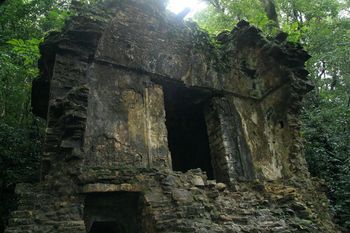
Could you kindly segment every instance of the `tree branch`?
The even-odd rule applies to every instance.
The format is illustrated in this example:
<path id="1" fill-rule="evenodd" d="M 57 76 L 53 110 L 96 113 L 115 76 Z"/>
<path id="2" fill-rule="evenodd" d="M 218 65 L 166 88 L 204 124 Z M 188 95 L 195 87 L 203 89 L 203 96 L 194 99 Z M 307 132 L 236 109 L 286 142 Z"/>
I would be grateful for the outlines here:
<path id="1" fill-rule="evenodd" d="M 225 13 L 225 8 L 220 2 L 220 0 L 204 0 L 213 6 L 219 11 L 223 13 Z"/>

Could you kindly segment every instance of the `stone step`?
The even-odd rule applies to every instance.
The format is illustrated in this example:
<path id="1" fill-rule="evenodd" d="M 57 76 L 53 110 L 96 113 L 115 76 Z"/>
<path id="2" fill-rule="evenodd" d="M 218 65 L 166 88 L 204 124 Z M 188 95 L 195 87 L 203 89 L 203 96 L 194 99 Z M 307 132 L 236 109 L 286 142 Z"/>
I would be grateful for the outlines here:
<path id="1" fill-rule="evenodd" d="M 32 230 L 27 230 L 29 229 L 25 230 L 21 230 L 17 228 L 15 229 L 7 229 L 6 228 L 5 233 L 37 233 Z"/>
<path id="2" fill-rule="evenodd" d="M 84 221 L 66 221 L 64 222 L 60 222 L 60 225 L 58 227 L 58 232 L 63 233 L 85 233 L 86 231 L 86 230 L 85 226 Z"/>
<path id="3" fill-rule="evenodd" d="M 33 225 L 26 225 L 22 226 L 16 225 L 14 226 L 8 226 L 5 231 L 5 233 L 39 233 L 35 231 L 35 226 Z"/>
<path id="4" fill-rule="evenodd" d="M 18 210 L 16 211 L 12 211 L 11 213 L 11 217 L 14 218 L 31 218 L 33 216 L 33 212 L 30 210 Z"/>
<path id="5" fill-rule="evenodd" d="M 29 225 L 33 224 L 33 219 L 31 218 L 10 218 L 8 222 L 8 224 L 10 227 L 13 226 L 25 225 Z"/>

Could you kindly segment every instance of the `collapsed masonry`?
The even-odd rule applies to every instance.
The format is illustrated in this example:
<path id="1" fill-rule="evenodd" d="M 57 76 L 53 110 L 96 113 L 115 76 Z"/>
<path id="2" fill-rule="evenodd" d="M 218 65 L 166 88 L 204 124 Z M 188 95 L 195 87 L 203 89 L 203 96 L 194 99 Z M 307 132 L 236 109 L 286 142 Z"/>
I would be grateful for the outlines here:
<path id="1" fill-rule="evenodd" d="M 214 42 L 192 22 L 185 22 L 166 11 L 161 0 L 134 0 L 106 1 L 88 9 L 80 7 L 77 16 L 71 17 L 62 33 L 52 33 L 41 47 L 40 76 L 33 84 L 33 109 L 36 114 L 47 119 L 46 141 L 42 161 L 42 183 L 34 185 L 24 184 L 16 186 L 20 206 L 12 214 L 6 233 L 31 232 L 35 233 L 52 232 L 67 233 L 164 232 L 336 232 L 326 211 L 324 198 L 313 189 L 309 178 L 299 135 L 298 115 L 303 95 L 311 89 L 303 63 L 310 57 L 298 46 L 282 40 L 265 38 L 258 29 L 242 21 L 230 32 L 222 32 Z M 306 200 L 308 194 L 322 198 L 314 203 Z M 282 180 L 294 182 L 296 187 L 282 185 Z M 311 186 L 303 193 L 301 187 L 307 184 Z"/>

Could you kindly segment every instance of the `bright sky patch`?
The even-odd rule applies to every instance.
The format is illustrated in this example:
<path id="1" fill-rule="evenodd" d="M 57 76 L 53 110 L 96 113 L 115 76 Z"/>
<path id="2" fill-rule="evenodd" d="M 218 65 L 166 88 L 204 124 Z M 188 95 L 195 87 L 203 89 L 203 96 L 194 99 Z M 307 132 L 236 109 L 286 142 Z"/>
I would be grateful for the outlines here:
<path id="1" fill-rule="evenodd" d="M 191 11 L 187 16 L 186 18 L 190 18 L 191 17 L 197 12 L 206 8 L 207 6 L 207 4 L 202 1 L 198 0 L 169 0 L 168 4 L 167 9 L 177 14 L 184 10 L 187 7 L 191 9 Z"/>

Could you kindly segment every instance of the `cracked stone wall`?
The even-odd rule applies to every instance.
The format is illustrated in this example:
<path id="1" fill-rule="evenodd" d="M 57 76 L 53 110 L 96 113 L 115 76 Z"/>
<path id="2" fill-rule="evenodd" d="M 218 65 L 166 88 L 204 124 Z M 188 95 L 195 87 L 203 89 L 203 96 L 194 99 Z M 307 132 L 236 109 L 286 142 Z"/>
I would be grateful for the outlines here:
<path id="1" fill-rule="evenodd" d="M 243 20 L 230 32 L 223 32 L 217 36 L 215 43 L 194 22 L 185 22 L 165 10 L 163 0 L 106 0 L 91 7 L 76 6 L 79 12 L 70 18 L 62 32 L 50 34 L 41 47 L 42 56 L 39 62 L 41 77 L 33 82 L 33 111 L 38 115 L 47 119 L 46 139 L 42 162 L 42 183 L 35 185 L 19 185 L 17 191 L 19 198 L 19 209 L 13 212 L 7 233 L 30 232 L 88 232 L 115 224 L 117 229 L 123 229 L 120 220 L 107 219 L 110 223 L 93 222 L 86 211 L 92 211 L 94 216 L 98 216 L 97 206 L 91 209 L 85 202 L 92 196 L 105 193 L 117 194 L 110 201 L 97 198 L 96 205 L 108 209 L 108 203 L 118 206 L 119 196 L 137 195 L 138 199 L 129 198 L 130 208 L 142 210 L 131 213 L 133 220 L 139 222 L 140 226 L 133 228 L 132 232 L 296 232 L 302 228 L 315 232 L 336 232 L 324 205 L 306 201 L 307 193 L 280 182 L 292 181 L 301 186 L 310 186 L 308 192 L 316 195 L 317 191 L 309 178 L 300 137 L 298 117 L 302 98 L 311 88 L 304 65 L 309 56 L 300 46 L 274 38 L 266 38 L 261 31 Z M 194 94 L 186 97 L 192 106 L 199 104 L 206 124 L 213 171 L 215 180 L 209 180 L 203 171 L 194 167 L 186 173 L 172 171 L 172 153 L 169 149 L 169 143 L 165 103 L 167 92 L 179 86 Z M 103 216 L 109 211 L 100 210 Z M 324 196 L 320 195 L 320 200 L 325 201 Z"/>
<path id="2" fill-rule="evenodd" d="M 84 159 L 86 166 L 99 166 L 114 167 L 118 166 L 145 167 L 150 167 L 164 168 L 169 167 L 169 157 L 170 155 L 167 144 L 167 133 L 165 125 L 165 117 L 162 87 L 151 82 L 149 76 L 118 69 L 109 69 L 105 65 L 95 64 L 91 67 L 90 74 L 91 82 L 85 135 L 84 140 L 84 152 L 86 156 Z"/>
<path id="3" fill-rule="evenodd" d="M 219 35 L 215 47 L 210 41 L 207 35 L 191 22 L 184 23 L 181 19 L 167 15 L 163 5 L 158 3 L 151 6 L 138 1 L 106 1 L 102 7 L 85 11 L 71 20 L 64 33 L 53 35 L 42 47 L 43 52 L 42 64 L 51 63 L 42 68 L 42 78 L 36 81 L 35 90 L 43 83 L 50 83 L 50 97 L 47 101 L 48 117 L 47 140 L 43 165 L 44 174 L 62 172 L 64 163 L 73 164 L 78 170 L 88 166 L 150 167 L 160 169 L 171 168 L 171 154 L 168 147 L 163 96 L 163 86 L 173 84 L 205 90 L 212 100 L 207 108 L 212 110 L 216 116 L 211 117 L 219 122 L 212 122 L 222 142 L 221 149 L 210 142 L 215 160 L 221 160 L 219 167 L 227 170 L 221 176 L 223 181 L 263 179 L 272 180 L 289 177 L 296 175 L 307 176 L 307 172 L 298 133 L 298 122 L 297 118 L 302 94 L 307 92 L 311 87 L 306 78 L 307 72 L 304 68 L 304 63 L 309 57 L 301 48 L 288 42 L 266 39 L 259 30 L 242 21 L 232 32 L 225 32 Z M 34 110 L 43 116 L 47 111 L 42 98 L 34 99 Z M 107 13 L 100 11 L 108 7 Z M 37 94 L 48 90 L 38 90 Z"/>

